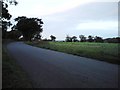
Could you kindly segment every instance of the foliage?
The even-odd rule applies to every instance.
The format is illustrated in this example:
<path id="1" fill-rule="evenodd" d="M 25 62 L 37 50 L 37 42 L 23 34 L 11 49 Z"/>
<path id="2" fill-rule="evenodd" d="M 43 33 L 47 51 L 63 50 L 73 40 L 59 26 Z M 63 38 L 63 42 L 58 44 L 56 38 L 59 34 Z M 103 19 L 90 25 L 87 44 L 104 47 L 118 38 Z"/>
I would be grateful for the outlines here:
<path id="1" fill-rule="evenodd" d="M 110 38 L 104 39 L 104 42 L 111 43 L 120 43 L 120 37 L 115 37 L 117 38 Z"/>
<path id="2" fill-rule="evenodd" d="M 72 42 L 72 36 L 71 38 L 68 34 L 65 41 L 68 42 Z"/>
<path id="3" fill-rule="evenodd" d="M 95 40 L 93 39 L 94 37 L 90 35 L 89 34 L 87 42 L 88 41 L 89 42 L 93 42 Z"/>
<path id="4" fill-rule="evenodd" d="M 77 37 L 76 36 L 70 37 L 68 34 L 65 40 L 67 42 L 78 42 Z"/>
<path id="5" fill-rule="evenodd" d="M 2 7 L 2 14 L 1 12 L 0 16 L 2 23 L 2 37 L 5 38 L 6 38 L 6 35 L 8 26 L 11 26 L 12 25 L 10 21 L 10 18 L 13 16 L 9 13 L 8 8 L 8 3 L 12 4 L 13 5 L 17 5 L 19 3 L 15 0 L 2 0 L 1 2 L 0 0 L 0 4 Z"/>
<path id="6" fill-rule="evenodd" d="M 104 40 L 100 37 L 96 36 L 94 39 L 95 42 L 104 42 Z"/>
<path id="7" fill-rule="evenodd" d="M 2 21 L 2 36 L 3 38 L 7 38 L 7 30 L 8 26 L 9 26 L 13 25 L 9 22 L 11 21 Z"/>
<path id="8" fill-rule="evenodd" d="M 51 39 L 50 39 L 44 38 L 46 39 L 42 39 L 42 41 L 51 41 Z"/>
<path id="9" fill-rule="evenodd" d="M 28 18 L 24 16 L 20 17 L 19 17 L 14 20 L 18 22 L 17 23 L 14 27 L 15 27 L 15 29 L 19 30 L 23 35 L 24 39 L 27 41 L 31 41 L 31 40 L 34 36 L 36 33 L 37 35 L 44 30 L 42 28 L 43 21 L 42 23 L 42 19 L 34 18 Z"/>
<path id="10" fill-rule="evenodd" d="M 79 35 L 79 37 L 81 42 L 85 42 L 86 41 L 86 37 L 83 35 Z"/>
<path id="11" fill-rule="evenodd" d="M 78 41 L 76 36 L 73 36 L 72 39 L 73 42 L 77 42 Z"/>
<path id="12" fill-rule="evenodd" d="M 9 32 L 7 32 L 7 38 L 15 40 L 18 40 L 19 38 L 22 34 L 20 31 L 16 30 L 12 30 Z"/>
<path id="13" fill-rule="evenodd" d="M 55 41 L 56 37 L 52 35 L 50 36 L 51 40 L 51 41 Z"/>
<path id="14" fill-rule="evenodd" d="M 41 40 L 41 35 L 40 34 L 36 34 L 34 37 L 35 40 Z"/>

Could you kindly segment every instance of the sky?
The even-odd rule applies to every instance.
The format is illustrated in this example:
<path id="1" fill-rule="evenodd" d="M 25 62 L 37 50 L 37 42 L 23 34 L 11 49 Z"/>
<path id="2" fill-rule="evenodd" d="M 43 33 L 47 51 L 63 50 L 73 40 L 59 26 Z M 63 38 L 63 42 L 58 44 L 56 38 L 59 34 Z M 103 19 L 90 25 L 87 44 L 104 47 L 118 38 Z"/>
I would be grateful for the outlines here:
<path id="1" fill-rule="evenodd" d="M 115 37 L 119 36 L 118 35 L 118 1 L 120 0 L 19 0 L 17 6 L 13 6 L 11 4 L 9 7 L 9 11 L 12 15 L 12 19 L 17 18 L 15 17 L 21 16 L 34 17 L 41 18 L 44 23 L 43 27 L 43 31 L 41 34 L 43 39 L 46 38 L 50 38 L 50 35 L 52 35 L 56 36 L 57 40 L 65 40 L 65 38 L 67 35 L 72 36 L 77 36 L 79 40 L 79 35 L 85 35 L 86 37 L 89 35 L 96 36 L 100 36 L 104 38 Z"/>

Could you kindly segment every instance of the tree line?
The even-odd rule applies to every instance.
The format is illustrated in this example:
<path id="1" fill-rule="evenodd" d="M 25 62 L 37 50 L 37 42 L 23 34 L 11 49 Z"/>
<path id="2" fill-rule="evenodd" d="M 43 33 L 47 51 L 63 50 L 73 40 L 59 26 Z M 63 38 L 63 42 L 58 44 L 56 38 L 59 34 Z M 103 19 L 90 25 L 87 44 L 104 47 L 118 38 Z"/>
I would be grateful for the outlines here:
<path id="1" fill-rule="evenodd" d="M 103 39 L 103 38 L 99 36 L 95 36 L 95 37 L 91 35 L 90 35 L 87 37 L 84 36 L 86 35 L 79 35 L 79 41 L 76 36 L 69 37 L 71 36 L 67 35 L 65 41 L 68 42 L 100 42 L 101 43 L 105 42 L 112 43 L 120 43 L 120 37 L 110 38 Z"/>

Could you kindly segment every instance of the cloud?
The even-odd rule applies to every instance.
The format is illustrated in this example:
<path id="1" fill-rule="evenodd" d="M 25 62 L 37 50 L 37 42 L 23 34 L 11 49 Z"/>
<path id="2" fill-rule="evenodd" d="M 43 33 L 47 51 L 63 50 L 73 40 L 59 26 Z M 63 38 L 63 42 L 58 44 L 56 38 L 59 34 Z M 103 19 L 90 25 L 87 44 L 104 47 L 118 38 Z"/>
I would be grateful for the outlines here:
<path id="1" fill-rule="evenodd" d="M 92 35 L 96 35 L 104 37 L 109 37 L 116 36 L 118 35 L 118 31 L 117 22 L 118 18 L 117 5 L 119 4 L 112 2 L 92 2 L 94 3 L 90 3 L 82 5 L 67 11 L 61 13 L 51 14 L 53 15 L 48 15 L 43 17 L 43 21 L 45 22 L 44 26 L 44 30 L 42 34 L 46 37 L 50 37 L 48 36 L 52 34 L 58 37 L 56 38 L 59 39 L 65 39 L 66 35 L 68 34 L 72 36 L 73 35 L 80 36 L 78 35 L 83 34 L 87 36 L 91 34 Z"/>
<path id="2" fill-rule="evenodd" d="M 119 0 L 95 0 L 93 1 L 100 2 L 119 2 Z"/>
<path id="3" fill-rule="evenodd" d="M 80 5 L 94 1 L 95 0 L 20 0 L 18 5 L 16 7 L 12 6 L 11 5 L 9 9 L 11 13 L 15 16 L 23 16 L 21 15 L 30 16 L 41 16 L 48 15 L 52 14 L 66 11 L 76 7 Z"/>
<path id="4" fill-rule="evenodd" d="M 116 29 L 117 26 L 118 28 L 118 21 L 89 21 L 85 23 L 81 23 L 77 25 L 76 29 L 79 30 L 93 30 L 91 29 L 98 30 L 105 30 Z"/>
<path id="5" fill-rule="evenodd" d="M 29 0 L 29 2 L 27 6 L 24 6 L 27 4 L 22 4 L 22 2 L 28 2 L 28 0 L 20 0 L 22 1 L 20 5 L 19 3 L 17 7 L 14 6 L 13 9 L 12 13 L 10 12 L 13 16 L 21 15 L 25 15 L 28 17 L 37 17 L 41 18 L 41 16 L 44 23 L 43 27 L 43 31 L 42 35 L 47 38 L 51 35 L 55 35 L 59 40 L 61 39 L 65 39 L 65 37 L 67 34 L 72 35 L 77 35 L 82 34 L 87 35 L 91 34 L 94 35 L 100 35 L 106 37 L 106 36 L 111 37 L 117 35 L 117 29 L 118 11 L 118 3 L 110 2 L 101 2 L 101 0 L 95 0 L 95 2 L 88 3 L 89 0 L 86 0 L 87 3 L 81 1 L 85 1 L 83 0 L 36 0 L 39 2 L 37 2 L 33 0 Z M 74 3 L 78 1 L 80 3 Z M 108 0 L 104 0 L 106 1 Z"/>

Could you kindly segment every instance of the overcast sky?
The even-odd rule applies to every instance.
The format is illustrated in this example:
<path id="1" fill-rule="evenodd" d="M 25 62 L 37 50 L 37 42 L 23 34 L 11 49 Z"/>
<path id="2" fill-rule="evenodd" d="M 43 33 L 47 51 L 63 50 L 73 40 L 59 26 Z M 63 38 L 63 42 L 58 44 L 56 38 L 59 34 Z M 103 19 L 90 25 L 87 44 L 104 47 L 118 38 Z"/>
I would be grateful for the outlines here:
<path id="1" fill-rule="evenodd" d="M 42 35 L 44 39 L 45 38 L 49 38 L 51 34 L 52 35 L 55 35 L 57 38 L 57 40 L 65 40 L 66 35 L 73 36 L 75 36 L 74 35 L 78 37 L 82 34 L 86 36 L 90 35 L 97 36 L 95 35 L 100 36 L 104 38 L 113 37 L 117 37 L 118 35 L 118 0 L 19 0 L 18 3 L 20 3 L 16 6 L 11 6 L 9 7 L 9 11 L 12 15 L 13 17 L 12 19 L 17 17 L 20 16 L 35 17 L 42 18 L 43 22 L 44 22 Z"/>

